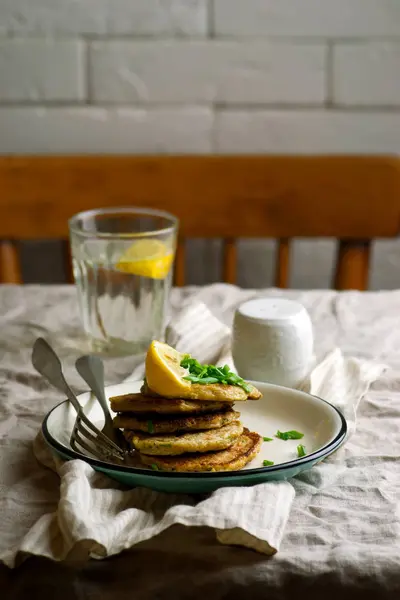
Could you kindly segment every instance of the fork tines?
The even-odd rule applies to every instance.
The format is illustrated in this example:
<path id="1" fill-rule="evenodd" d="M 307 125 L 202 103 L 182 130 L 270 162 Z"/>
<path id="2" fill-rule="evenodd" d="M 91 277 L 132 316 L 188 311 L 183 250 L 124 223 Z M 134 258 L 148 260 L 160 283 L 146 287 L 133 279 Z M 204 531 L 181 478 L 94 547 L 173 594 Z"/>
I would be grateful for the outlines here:
<path id="1" fill-rule="evenodd" d="M 104 434 L 95 426 L 91 422 L 81 410 L 76 419 L 70 440 L 71 447 L 76 451 L 82 454 L 82 448 L 100 459 L 116 459 L 121 462 L 125 462 L 125 452 Z"/>

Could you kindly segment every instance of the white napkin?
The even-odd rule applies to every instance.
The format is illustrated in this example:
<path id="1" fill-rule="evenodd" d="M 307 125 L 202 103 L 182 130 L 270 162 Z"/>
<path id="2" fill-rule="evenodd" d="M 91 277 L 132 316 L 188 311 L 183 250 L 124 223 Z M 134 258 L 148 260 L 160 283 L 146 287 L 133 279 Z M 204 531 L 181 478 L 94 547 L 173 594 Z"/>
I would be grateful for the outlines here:
<path id="1" fill-rule="evenodd" d="M 205 497 L 197 497 L 159 493 L 141 487 L 127 491 L 104 475 L 96 472 L 85 462 L 78 460 L 66 462 L 54 458 L 39 435 L 35 444 L 35 454 L 42 463 L 56 470 L 61 478 L 60 499 L 57 512 L 43 516 L 26 535 L 19 550 L 31 554 L 41 555 L 57 560 L 90 558 L 102 558 L 116 554 L 154 536 L 174 524 L 190 526 L 207 526 L 215 529 L 217 538 L 221 543 L 244 546 L 270 556 L 278 551 L 295 493 L 290 482 L 271 482 L 248 487 L 222 488 Z M 345 358 L 339 349 L 334 349 L 311 373 L 303 388 L 334 403 L 344 411 L 352 431 L 354 431 L 356 410 L 361 398 L 385 366 L 353 358 Z M 185 308 L 178 319 L 167 328 L 167 341 L 179 350 L 193 354 L 202 362 L 231 363 L 229 352 L 230 330 L 211 314 L 205 304 L 195 303 Z M 9 557 L 8 565 L 12 566 L 15 555 Z M 143 366 L 133 377 L 143 372 Z"/>

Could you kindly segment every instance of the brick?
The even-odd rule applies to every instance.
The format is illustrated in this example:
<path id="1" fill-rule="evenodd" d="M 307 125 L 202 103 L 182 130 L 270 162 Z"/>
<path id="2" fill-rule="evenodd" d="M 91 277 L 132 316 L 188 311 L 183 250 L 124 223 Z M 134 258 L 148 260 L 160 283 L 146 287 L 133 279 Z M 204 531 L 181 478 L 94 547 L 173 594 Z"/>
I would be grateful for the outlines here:
<path id="1" fill-rule="evenodd" d="M 214 26 L 216 35 L 253 36 L 273 35 L 296 36 L 375 36 L 400 35 L 400 0 L 214 0 Z"/>
<path id="2" fill-rule="evenodd" d="M 85 94 L 84 83 L 83 44 L 77 41 L 64 41 L 9 39 L 0 41 L 0 102 L 28 102 L 65 101 L 83 101 Z"/>
<path id="3" fill-rule="evenodd" d="M 205 36 L 207 32 L 208 15 L 207 14 L 208 0 L 108 0 L 108 33 L 115 34 L 158 35 L 187 36 Z"/>
<path id="4" fill-rule="evenodd" d="M 227 42 L 175 41 L 156 42 L 140 41 L 93 42 L 90 52 L 92 99 L 96 102 L 126 103 L 137 102 L 157 103 L 170 102 L 190 102 L 194 103 L 221 102 L 229 104 L 246 103 L 309 103 L 322 104 L 325 97 L 325 47 L 321 44 L 290 44 L 254 42 L 247 43 Z"/>
<path id="5" fill-rule="evenodd" d="M 107 2 L 103 0 L 84 0 L 80 1 L 72 0 L 2 0 L 0 11 L 0 30 L 5 33 L 30 34 L 42 33 L 47 34 L 106 34 L 107 12 Z"/>
<path id="6" fill-rule="evenodd" d="M 65 108 L 10 108 L 2 107 L 0 111 L 0 154 L 25 153 L 29 154 L 92 153 L 205 153 L 211 151 L 211 131 L 213 120 L 212 112 L 206 108 L 196 107 L 182 108 L 178 110 L 165 108 L 156 110 L 128 109 L 109 110 L 101 108 L 87 107 Z"/>
<path id="7" fill-rule="evenodd" d="M 217 115 L 215 138 L 217 151 L 229 153 L 297 153 L 301 154 L 318 153 L 400 153 L 400 113 L 366 112 L 357 113 L 353 112 L 312 110 L 282 111 L 245 111 L 231 110 L 221 112 Z"/>
<path id="8" fill-rule="evenodd" d="M 333 58 L 333 101 L 338 104 L 347 105 L 371 106 L 375 105 L 390 106 L 400 106 L 400 43 L 371 43 L 345 44 L 334 47 Z"/>
<path id="9" fill-rule="evenodd" d="M 2 0 L 0 8 L 0 32 L 7 33 L 85 34 L 104 35 L 132 34 L 141 35 L 205 35 L 207 31 L 207 0 Z"/>

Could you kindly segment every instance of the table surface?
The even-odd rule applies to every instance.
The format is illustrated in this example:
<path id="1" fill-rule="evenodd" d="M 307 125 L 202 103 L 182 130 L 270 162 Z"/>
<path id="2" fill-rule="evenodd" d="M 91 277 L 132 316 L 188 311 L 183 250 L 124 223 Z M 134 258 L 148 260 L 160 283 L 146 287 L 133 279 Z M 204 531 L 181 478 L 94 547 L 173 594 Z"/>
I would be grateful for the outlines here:
<path id="1" fill-rule="evenodd" d="M 356 433 L 341 451 L 326 461 L 323 469 L 314 469 L 293 480 L 296 497 L 280 552 L 270 559 L 249 550 L 218 545 L 213 531 L 201 528 L 187 529 L 177 526 L 121 555 L 105 561 L 91 561 L 85 564 L 56 564 L 40 558 L 28 558 L 15 569 L 0 568 L 0 597 L 11 600 L 41 597 L 74 600 L 101 598 L 105 600 L 165 598 L 263 598 L 308 598 L 333 597 L 340 593 L 342 598 L 399 598 L 400 587 L 400 291 L 366 293 L 321 291 L 285 292 L 275 290 L 253 291 L 217 284 L 206 288 L 174 290 L 172 297 L 172 317 L 183 302 L 193 297 L 205 301 L 223 321 L 230 323 L 235 305 L 255 295 L 282 295 L 300 300 L 308 309 L 313 320 L 318 358 L 337 345 L 348 355 L 378 359 L 390 366 L 361 402 Z M 30 364 L 30 354 L 33 343 L 38 336 L 46 336 L 61 350 L 69 378 L 78 389 L 84 387 L 72 370 L 74 357 L 82 350 L 75 292 L 71 286 L 0 286 L 0 512 L 0 554 L 17 545 L 37 518 L 56 509 L 59 483 L 57 476 L 37 463 L 32 454 L 32 443 L 44 415 L 59 398 L 35 373 Z M 129 359 L 106 361 L 107 382 L 116 382 L 129 375 L 134 365 Z"/>

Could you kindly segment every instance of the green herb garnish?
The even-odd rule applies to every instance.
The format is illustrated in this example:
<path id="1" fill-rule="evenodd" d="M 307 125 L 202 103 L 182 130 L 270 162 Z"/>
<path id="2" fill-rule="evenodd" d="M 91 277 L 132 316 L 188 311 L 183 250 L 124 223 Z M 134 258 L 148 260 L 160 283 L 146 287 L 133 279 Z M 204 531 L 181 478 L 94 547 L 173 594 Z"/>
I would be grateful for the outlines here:
<path id="1" fill-rule="evenodd" d="M 151 464 L 151 468 L 156 471 L 160 470 L 159 469 L 159 468 L 156 464 L 152 463 L 154 464 Z"/>
<path id="2" fill-rule="evenodd" d="M 300 444 L 300 445 L 297 446 L 297 451 L 298 457 L 302 457 L 306 456 L 306 451 L 305 446 Z"/>
<path id="3" fill-rule="evenodd" d="M 274 465 L 274 462 L 272 461 L 267 460 L 263 460 L 263 466 L 270 466 Z"/>
<path id="4" fill-rule="evenodd" d="M 273 441 L 273 438 L 267 437 L 263 437 L 263 441 L 266 442 Z"/>
<path id="5" fill-rule="evenodd" d="M 150 420 L 148 420 L 147 423 L 147 429 L 150 434 L 154 433 L 154 426 L 152 421 Z"/>
<path id="6" fill-rule="evenodd" d="M 235 373 L 231 371 L 229 365 L 225 365 L 224 367 L 218 367 L 214 365 L 203 365 L 189 355 L 185 355 L 180 364 L 180 366 L 188 370 L 189 374 L 183 377 L 183 379 L 194 383 L 205 385 L 218 383 L 228 385 L 235 385 L 240 387 L 248 393 L 251 393 L 251 386 Z"/>
<path id="7" fill-rule="evenodd" d="M 278 430 L 276 434 L 276 437 L 283 440 L 287 441 L 288 440 L 295 440 L 300 439 L 304 437 L 304 434 L 301 433 L 295 430 L 291 430 L 286 432 L 282 432 Z"/>

